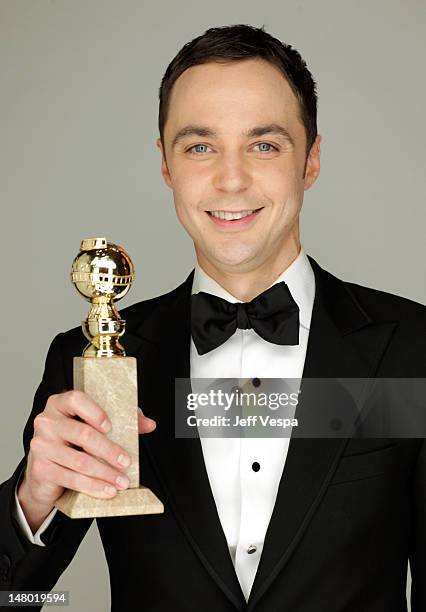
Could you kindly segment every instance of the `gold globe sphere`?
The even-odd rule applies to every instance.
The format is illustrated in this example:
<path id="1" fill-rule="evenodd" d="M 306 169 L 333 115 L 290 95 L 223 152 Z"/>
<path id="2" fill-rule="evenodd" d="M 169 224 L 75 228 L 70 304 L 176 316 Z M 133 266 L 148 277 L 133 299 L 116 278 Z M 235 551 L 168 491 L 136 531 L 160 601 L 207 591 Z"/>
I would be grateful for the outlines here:
<path id="1" fill-rule="evenodd" d="M 135 276 L 133 264 L 128 254 L 122 247 L 112 243 L 107 243 L 106 238 L 92 238 L 83 240 L 80 247 L 80 251 L 73 261 L 71 269 L 71 279 L 78 292 L 88 301 L 101 297 L 109 298 L 113 301 L 117 301 L 126 295 L 130 288 Z"/>

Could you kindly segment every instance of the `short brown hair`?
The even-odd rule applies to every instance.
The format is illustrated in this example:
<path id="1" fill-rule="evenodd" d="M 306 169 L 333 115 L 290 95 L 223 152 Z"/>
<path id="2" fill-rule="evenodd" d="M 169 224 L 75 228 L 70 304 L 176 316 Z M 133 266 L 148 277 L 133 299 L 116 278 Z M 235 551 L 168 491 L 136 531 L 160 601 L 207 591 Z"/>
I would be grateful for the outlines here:
<path id="1" fill-rule="evenodd" d="M 312 76 L 299 52 L 290 45 L 282 42 L 264 31 L 264 26 L 258 28 L 244 24 L 216 27 L 209 29 L 183 46 L 168 66 L 162 79 L 159 91 L 159 112 L 158 123 L 160 138 L 164 149 L 164 128 L 168 116 L 171 92 L 174 84 L 180 75 L 187 69 L 193 66 L 215 61 L 221 63 L 226 63 L 251 58 L 261 58 L 271 63 L 279 69 L 288 82 L 299 102 L 302 123 L 304 125 L 307 139 L 306 150 L 307 156 L 317 135 L 317 101 L 316 84 Z"/>

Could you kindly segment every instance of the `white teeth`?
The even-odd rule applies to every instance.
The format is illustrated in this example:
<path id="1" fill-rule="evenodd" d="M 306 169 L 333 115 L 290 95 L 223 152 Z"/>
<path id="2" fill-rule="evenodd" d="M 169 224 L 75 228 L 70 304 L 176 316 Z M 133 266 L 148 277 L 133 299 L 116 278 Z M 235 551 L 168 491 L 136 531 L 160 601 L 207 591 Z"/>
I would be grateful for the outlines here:
<path id="1" fill-rule="evenodd" d="M 221 211 L 210 211 L 211 215 L 218 218 L 222 219 L 227 220 L 239 219 L 247 216 L 253 213 L 255 211 L 243 211 L 236 213 Z"/>

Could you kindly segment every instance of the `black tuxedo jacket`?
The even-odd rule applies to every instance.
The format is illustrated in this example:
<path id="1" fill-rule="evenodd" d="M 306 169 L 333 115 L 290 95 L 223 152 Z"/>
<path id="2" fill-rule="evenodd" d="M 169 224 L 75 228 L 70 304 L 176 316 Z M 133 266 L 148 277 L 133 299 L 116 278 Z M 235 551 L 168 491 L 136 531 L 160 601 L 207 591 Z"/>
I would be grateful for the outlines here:
<path id="1" fill-rule="evenodd" d="M 96 519 L 110 572 L 112 608 L 113 612 L 234 612 L 241 610 L 264 612 L 406 612 L 406 572 L 409 558 L 413 577 L 412 612 L 426 612 L 426 446 L 423 439 L 292 438 L 253 588 L 247 604 L 241 591 L 210 488 L 199 439 L 176 439 L 174 433 L 174 377 L 190 377 L 190 298 L 193 270 L 184 283 L 169 293 L 133 305 L 120 312 L 127 322 L 124 343 L 128 354 L 138 358 L 139 404 L 147 415 L 158 421 L 155 432 L 140 436 L 141 482 L 157 494 L 165 506 L 165 514 Z M 316 278 L 316 292 L 303 377 L 425 377 L 425 306 L 394 295 L 339 280 L 309 257 Z M 23 434 L 25 455 L 10 479 L 0 486 L 0 590 L 51 589 L 74 556 L 93 519 L 70 519 L 59 511 L 44 535 L 45 548 L 27 542 L 12 516 L 14 489 L 25 463 L 36 415 L 43 410 L 48 396 L 72 388 L 72 356 L 80 355 L 86 342 L 79 327 L 57 336 L 52 342 L 46 360 L 45 371 Z"/>

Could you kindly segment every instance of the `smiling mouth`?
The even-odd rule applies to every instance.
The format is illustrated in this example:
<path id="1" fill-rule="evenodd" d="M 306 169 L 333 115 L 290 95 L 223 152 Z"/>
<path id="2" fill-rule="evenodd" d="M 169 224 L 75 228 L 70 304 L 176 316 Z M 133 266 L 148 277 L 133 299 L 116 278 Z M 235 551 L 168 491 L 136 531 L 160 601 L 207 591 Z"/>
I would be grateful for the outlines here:
<path id="1" fill-rule="evenodd" d="M 259 212 L 263 207 L 259 207 L 261 208 L 251 210 L 235 211 L 236 212 L 228 211 L 221 211 L 223 210 L 215 211 L 206 211 L 209 215 L 215 218 L 220 219 L 227 221 L 232 221 L 242 219 L 253 215 Z"/>

